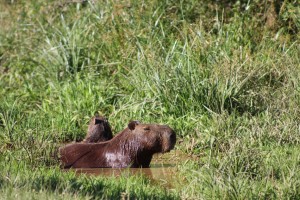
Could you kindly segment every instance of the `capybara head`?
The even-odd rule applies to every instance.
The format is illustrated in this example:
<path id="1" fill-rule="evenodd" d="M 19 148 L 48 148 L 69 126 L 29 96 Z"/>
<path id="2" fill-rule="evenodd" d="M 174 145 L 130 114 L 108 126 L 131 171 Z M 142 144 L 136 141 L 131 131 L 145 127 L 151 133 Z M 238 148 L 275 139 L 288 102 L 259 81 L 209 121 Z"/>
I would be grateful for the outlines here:
<path id="1" fill-rule="evenodd" d="M 88 143 L 94 143 L 106 141 L 110 140 L 113 137 L 110 125 L 108 121 L 105 117 L 101 116 L 96 116 L 91 119 L 88 127 L 87 134 L 83 142 Z"/>
<path id="2" fill-rule="evenodd" d="M 132 135 L 134 135 L 137 141 L 139 141 L 141 148 L 149 150 L 155 153 L 163 153 L 168 152 L 174 148 L 176 141 L 176 135 L 174 131 L 168 126 L 167 125 L 149 124 L 143 124 L 138 121 L 133 121 L 128 124 L 129 131 L 130 130 Z"/>

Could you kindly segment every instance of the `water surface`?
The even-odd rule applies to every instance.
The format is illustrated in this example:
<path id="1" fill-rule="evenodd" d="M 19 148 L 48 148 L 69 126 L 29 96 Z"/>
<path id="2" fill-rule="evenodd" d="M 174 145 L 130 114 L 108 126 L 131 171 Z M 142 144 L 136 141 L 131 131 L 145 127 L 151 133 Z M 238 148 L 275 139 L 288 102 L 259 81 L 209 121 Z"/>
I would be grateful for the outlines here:
<path id="1" fill-rule="evenodd" d="M 151 179 L 151 180 L 164 186 L 170 188 L 174 187 L 174 186 L 178 181 L 179 176 L 177 166 L 181 162 L 183 162 L 188 159 L 187 155 L 179 151 L 172 151 L 165 154 L 157 154 L 153 156 L 151 163 L 150 168 L 86 168 L 70 169 L 75 171 L 78 174 L 83 174 L 95 176 L 99 176 L 116 177 L 130 175 L 144 175 Z"/>

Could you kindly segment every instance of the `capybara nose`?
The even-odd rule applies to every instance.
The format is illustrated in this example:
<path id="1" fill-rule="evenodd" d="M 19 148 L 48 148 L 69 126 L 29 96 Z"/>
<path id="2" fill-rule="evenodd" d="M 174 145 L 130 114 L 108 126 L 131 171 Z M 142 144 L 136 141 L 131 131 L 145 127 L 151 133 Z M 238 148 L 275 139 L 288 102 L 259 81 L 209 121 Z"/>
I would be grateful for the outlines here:
<path id="1" fill-rule="evenodd" d="M 174 144 L 176 143 L 176 135 L 174 131 L 172 130 L 170 133 L 170 137 L 169 135 L 171 143 Z"/>

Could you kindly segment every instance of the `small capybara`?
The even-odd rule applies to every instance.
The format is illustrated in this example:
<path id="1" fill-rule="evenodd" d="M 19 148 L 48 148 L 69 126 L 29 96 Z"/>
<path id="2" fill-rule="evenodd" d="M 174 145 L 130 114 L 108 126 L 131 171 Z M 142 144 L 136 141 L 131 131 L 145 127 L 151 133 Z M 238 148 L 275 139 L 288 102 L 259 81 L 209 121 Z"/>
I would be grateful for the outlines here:
<path id="1" fill-rule="evenodd" d="M 85 138 L 82 142 L 85 143 L 94 143 L 107 141 L 111 139 L 113 137 L 110 125 L 108 121 L 105 117 L 101 116 L 96 116 L 91 119 L 88 127 L 87 134 Z"/>
<path id="2" fill-rule="evenodd" d="M 97 143 L 77 143 L 69 144 L 59 149 L 60 157 L 62 164 L 64 168 L 121 168 L 130 167 L 134 168 L 143 167 L 149 167 L 153 154 L 158 153 L 163 153 L 168 152 L 174 148 L 176 141 L 176 134 L 168 125 L 146 124 L 142 124 L 137 121 L 134 121 L 129 123 L 127 128 L 126 128 L 109 141 Z"/>

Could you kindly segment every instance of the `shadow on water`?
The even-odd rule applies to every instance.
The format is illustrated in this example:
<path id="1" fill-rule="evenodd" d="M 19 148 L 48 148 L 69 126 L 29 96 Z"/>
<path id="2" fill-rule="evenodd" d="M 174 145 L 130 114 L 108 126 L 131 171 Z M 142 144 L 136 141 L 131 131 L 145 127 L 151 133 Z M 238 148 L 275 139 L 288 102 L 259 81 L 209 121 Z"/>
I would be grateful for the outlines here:
<path id="1" fill-rule="evenodd" d="M 163 186 L 171 189 L 175 187 L 179 183 L 182 178 L 179 175 L 177 167 L 179 163 L 185 162 L 188 158 L 187 155 L 179 151 L 171 151 L 170 153 L 164 154 L 158 154 L 154 156 L 151 162 L 150 168 L 91 168 L 71 169 L 69 170 L 74 170 L 78 174 L 84 174 L 94 176 L 98 176 L 115 177 L 133 175 L 143 175 L 149 178 L 153 183 L 157 184 L 157 183 Z"/>

